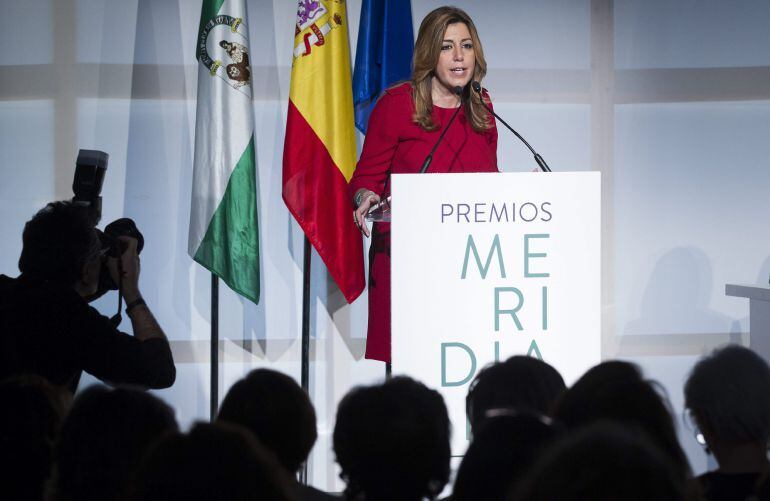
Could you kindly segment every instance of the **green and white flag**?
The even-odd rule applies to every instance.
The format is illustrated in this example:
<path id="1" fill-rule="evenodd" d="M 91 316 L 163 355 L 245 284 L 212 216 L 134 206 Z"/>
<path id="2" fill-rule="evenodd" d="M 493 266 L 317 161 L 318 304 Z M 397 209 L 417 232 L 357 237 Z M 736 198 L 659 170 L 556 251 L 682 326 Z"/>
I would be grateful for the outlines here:
<path id="1" fill-rule="evenodd" d="M 196 54 L 199 62 L 194 167 L 188 251 L 194 260 L 216 274 L 232 289 L 256 303 L 259 298 L 259 254 L 256 197 L 256 170 L 251 74 L 245 0 L 204 0 L 202 10 Z"/>

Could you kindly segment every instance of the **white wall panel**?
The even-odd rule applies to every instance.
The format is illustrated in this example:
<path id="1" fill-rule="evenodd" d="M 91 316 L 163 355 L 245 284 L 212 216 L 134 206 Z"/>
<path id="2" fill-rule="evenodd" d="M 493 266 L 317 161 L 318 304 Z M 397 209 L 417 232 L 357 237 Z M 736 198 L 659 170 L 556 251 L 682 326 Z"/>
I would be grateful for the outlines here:
<path id="1" fill-rule="evenodd" d="M 716 0 L 615 0 L 615 64 L 618 69 L 762 66 L 770 65 L 770 46 L 767 27 L 770 23 L 770 4 L 763 0 L 734 0 L 727 2 Z"/>
<path id="2" fill-rule="evenodd" d="M 709 103 L 626 105 L 616 107 L 615 187 L 616 257 L 616 300 L 618 332 L 629 334 L 694 334 L 748 331 L 748 303 L 724 295 L 724 283 L 766 283 L 770 256 L 770 237 L 765 228 L 770 216 L 770 202 L 765 193 L 770 181 L 770 147 L 766 140 L 770 135 L 770 102 L 740 102 L 736 103 Z"/>
<path id="3" fill-rule="evenodd" d="M 472 18 L 481 38 L 490 73 L 495 69 L 525 68 L 530 69 L 588 69 L 590 64 L 590 0 L 559 0 L 544 2 L 535 0 L 511 1 L 466 1 L 449 3 L 465 10 Z M 415 37 L 422 20 L 430 11 L 447 3 L 441 0 L 412 1 Z"/>
<path id="4" fill-rule="evenodd" d="M 53 152 L 54 133 L 53 118 L 53 103 L 49 100 L 36 100 L 32 101 L 0 101 L 0 236 L 0 273 L 14 277 L 18 272 L 18 260 L 22 246 L 21 235 L 25 222 L 49 201 L 53 198 L 54 189 L 53 180 L 54 157 Z"/>
<path id="5" fill-rule="evenodd" d="M 22 2 L 16 1 L 3 1 L 0 19 L 0 65 L 25 65 L 48 64 L 53 62 L 54 43 L 53 16 L 53 0 L 26 0 Z"/>
<path id="6" fill-rule="evenodd" d="M 575 104 L 549 104 L 513 103 L 498 102 L 492 97 L 496 112 L 529 142 L 536 152 L 540 153 L 553 171 L 579 171 L 592 170 L 591 161 L 590 106 Z M 501 170 L 507 172 L 527 172 L 538 168 L 533 155 L 525 145 L 500 123 L 498 123 L 498 165 Z"/>

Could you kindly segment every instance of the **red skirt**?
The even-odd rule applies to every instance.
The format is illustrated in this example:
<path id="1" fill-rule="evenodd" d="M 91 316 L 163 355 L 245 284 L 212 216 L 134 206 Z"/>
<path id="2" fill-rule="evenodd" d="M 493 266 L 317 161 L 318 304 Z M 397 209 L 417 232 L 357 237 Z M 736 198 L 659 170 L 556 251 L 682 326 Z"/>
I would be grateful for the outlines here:
<path id="1" fill-rule="evenodd" d="M 387 362 L 391 362 L 391 301 L 390 252 L 390 223 L 374 223 L 372 234 L 372 242 L 369 252 L 368 309 L 368 323 L 365 358 Z"/>

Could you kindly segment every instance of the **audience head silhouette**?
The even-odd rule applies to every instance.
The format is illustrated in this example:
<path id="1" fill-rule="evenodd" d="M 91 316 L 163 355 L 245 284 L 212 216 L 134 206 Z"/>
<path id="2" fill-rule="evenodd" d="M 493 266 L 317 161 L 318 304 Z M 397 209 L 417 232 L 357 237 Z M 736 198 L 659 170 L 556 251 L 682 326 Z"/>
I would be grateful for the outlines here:
<path id="1" fill-rule="evenodd" d="M 622 427 L 616 423 L 598 421 L 577 431 L 545 452 L 533 467 L 526 479 L 515 490 L 510 498 L 513 501 L 581 501 L 585 500 L 598 501 L 682 501 L 685 497 L 685 481 L 676 471 L 669 457 L 647 440 L 643 432 L 635 433 L 627 427 Z"/>
<path id="2" fill-rule="evenodd" d="M 734 344 L 714 351 L 711 355 L 705 357 L 696 364 L 687 380 L 684 390 L 686 407 L 700 428 L 709 446 L 716 453 L 724 448 L 756 443 L 766 447 L 770 436 L 770 368 L 765 360 L 751 350 Z"/>
<path id="3" fill-rule="evenodd" d="M 290 501 L 296 499 L 291 486 L 289 476 L 270 451 L 258 443 L 251 433 L 239 426 L 221 422 L 215 424 L 197 423 L 188 434 L 172 434 L 161 439 L 149 452 L 139 471 L 136 482 L 135 501 L 207 501 L 216 500 L 239 501 Z"/>
<path id="4" fill-rule="evenodd" d="M 388 500 L 415 501 L 437 496 L 448 482 L 450 467 L 450 426 L 446 407 L 439 393 L 408 377 L 395 377 L 383 384 L 353 389 L 339 404 L 334 432 L 334 448 L 347 488 L 346 493 L 351 500 L 362 494 L 367 501 Z"/>
<path id="5" fill-rule="evenodd" d="M 252 432 L 261 444 L 272 450 L 283 466 L 291 473 L 297 472 L 301 465 L 305 461 L 317 438 L 316 417 L 313 406 L 307 394 L 291 377 L 270 369 L 256 369 L 232 386 L 223 401 L 218 416 L 218 420 L 238 424 Z"/>
<path id="6" fill-rule="evenodd" d="M 554 416 L 572 430 L 600 420 L 610 420 L 622 425 L 643 430 L 661 451 L 668 455 L 681 478 L 687 478 L 690 474 L 689 463 L 679 443 L 673 419 L 666 400 L 661 395 L 657 384 L 643 379 L 641 371 L 633 363 L 614 361 L 600 364 L 588 371 L 555 403 Z"/>
<path id="7" fill-rule="evenodd" d="M 126 499 L 129 487 L 143 455 L 160 436 L 178 429 L 172 409 L 156 397 L 139 390 L 124 388 L 109 389 L 103 386 L 92 386 L 81 393 L 76 399 L 72 408 L 63 425 L 57 451 L 57 471 L 55 486 L 57 501 L 120 500 Z"/>
<path id="8" fill-rule="evenodd" d="M 521 479 L 537 458 L 541 450 L 563 434 L 563 428 L 555 424 L 548 418 L 533 413 L 501 410 L 493 417 L 487 417 L 475 433 L 473 439 L 464 456 L 455 480 L 451 501 L 498 501 L 504 498 L 511 485 Z"/>
<path id="9" fill-rule="evenodd" d="M 684 390 L 686 408 L 705 439 L 706 444 L 718 462 L 718 469 L 700 475 L 697 480 L 707 501 L 719 501 L 729 499 L 747 499 L 770 500 L 770 463 L 767 458 L 768 442 L 770 438 L 770 368 L 765 360 L 751 350 L 733 344 L 716 350 L 698 362 L 687 379 Z"/>
<path id="10" fill-rule="evenodd" d="M 0 413 L 0 465 L 0 484 L 2 488 L 2 497 L 6 499 L 31 500 L 43 500 L 44 485 L 50 474 L 53 455 L 53 446 L 71 399 L 69 392 L 53 385 L 40 376 L 26 375 L 12 378 L 0 382 L 0 401 L 4 410 Z"/>
<path id="11" fill-rule="evenodd" d="M 548 414 L 553 403 L 566 389 L 563 378 L 555 368 L 540 359 L 526 356 L 513 356 L 505 361 L 489 365 L 480 371 L 470 385 L 466 401 L 466 412 L 472 431 L 480 424 L 489 409 L 513 409 L 532 412 L 543 415 Z"/>

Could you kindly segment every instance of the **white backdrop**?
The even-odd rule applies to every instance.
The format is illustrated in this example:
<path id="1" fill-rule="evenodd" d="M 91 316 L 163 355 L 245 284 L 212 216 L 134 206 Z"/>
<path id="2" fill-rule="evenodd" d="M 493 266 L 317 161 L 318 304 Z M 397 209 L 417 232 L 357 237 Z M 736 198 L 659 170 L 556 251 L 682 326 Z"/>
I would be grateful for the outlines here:
<path id="1" fill-rule="evenodd" d="M 762 0 L 717 1 L 614 0 L 457 0 L 478 23 L 490 69 L 486 82 L 498 112 L 527 137 L 554 169 L 601 170 L 603 206 L 603 357 L 633 358 L 668 389 L 675 411 L 681 415 L 683 378 L 700 354 L 728 340 L 746 340 L 748 307 L 741 300 L 724 297 L 724 282 L 766 283 L 770 270 L 770 201 L 766 193 L 770 180 L 770 5 Z M 148 239 L 143 258 L 143 293 L 172 340 L 179 373 L 175 387 L 158 393 L 175 407 L 183 426 L 208 415 L 209 276 L 186 255 L 197 70 L 193 51 L 201 7 L 199 0 L 0 0 L 0 272 L 15 275 L 23 223 L 48 200 L 68 198 L 77 148 L 105 149 L 111 156 L 104 194 L 105 222 L 124 215 L 134 218 Z M 263 300 L 256 307 L 223 289 L 220 326 L 225 339 L 220 394 L 252 367 L 269 366 L 299 377 L 302 235 L 280 199 L 281 162 L 296 3 L 290 0 L 248 1 L 254 82 Z M 348 307 L 315 259 L 313 274 L 312 396 L 318 409 L 320 437 L 310 464 L 312 481 L 321 488 L 339 489 L 330 441 L 336 403 L 352 385 L 382 378 L 382 364 L 362 360 L 367 296 Z M 501 131 L 499 163 L 507 171 L 530 171 L 534 162 L 521 146 Z M 704 470 L 708 462 L 685 428 L 680 435 L 696 472 Z M 416 24 L 442 1 L 413 0 L 412 14 Z M 355 48 L 360 1 L 348 2 L 352 52 Z M 99 303 L 104 312 L 115 308 L 114 297 Z"/>

